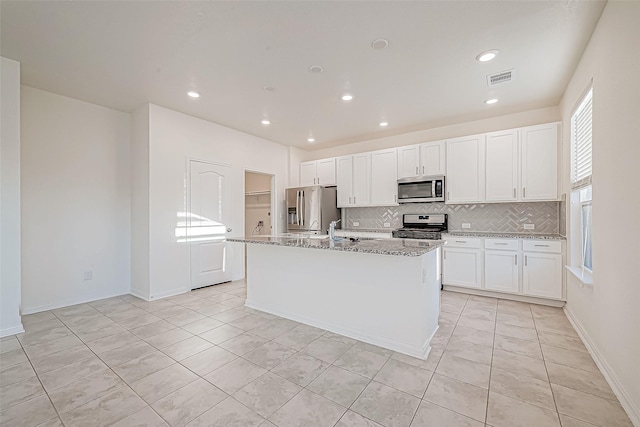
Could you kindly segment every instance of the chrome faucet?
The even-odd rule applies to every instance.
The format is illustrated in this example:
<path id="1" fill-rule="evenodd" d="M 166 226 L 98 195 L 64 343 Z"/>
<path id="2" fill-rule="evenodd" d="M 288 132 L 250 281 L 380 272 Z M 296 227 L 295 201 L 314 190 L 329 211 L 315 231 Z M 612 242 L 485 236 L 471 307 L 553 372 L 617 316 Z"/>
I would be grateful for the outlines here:
<path id="1" fill-rule="evenodd" d="M 329 229 L 329 238 L 332 240 L 336 240 L 335 237 L 335 227 L 341 220 L 340 218 L 339 220 L 330 222 Z"/>

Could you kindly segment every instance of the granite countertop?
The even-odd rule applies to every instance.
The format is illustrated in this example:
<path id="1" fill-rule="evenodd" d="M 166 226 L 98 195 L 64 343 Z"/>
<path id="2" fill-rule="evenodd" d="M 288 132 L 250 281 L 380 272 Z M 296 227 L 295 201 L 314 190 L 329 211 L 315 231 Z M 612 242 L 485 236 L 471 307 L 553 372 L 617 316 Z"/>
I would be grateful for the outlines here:
<path id="1" fill-rule="evenodd" d="M 450 231 L 446 233 L 443 233 L 443 236 L 464 237 L 474 237 L 497 238 L 531 239 L 546 240 L 566 240 L 566 237 L 556 234 L 543 234 L 521 233 L 510 233 L 488 232 L 472 232 Z"/>
<path id="2" fill-rule="evenodd" d="M 268 236 L 255 236 L 244 238 L 228 238 L 227 241 L 236 242 L 305 248 L 367 253 L 383 255 L 404 256 L 414 257 L 423 255 L 443 245 L 444 241 L 407 239 L 364 239 L 353 242 L 347 238 L 340 241 L 330 241 L 327 236 L 323 238 L 315 237 Z"/>

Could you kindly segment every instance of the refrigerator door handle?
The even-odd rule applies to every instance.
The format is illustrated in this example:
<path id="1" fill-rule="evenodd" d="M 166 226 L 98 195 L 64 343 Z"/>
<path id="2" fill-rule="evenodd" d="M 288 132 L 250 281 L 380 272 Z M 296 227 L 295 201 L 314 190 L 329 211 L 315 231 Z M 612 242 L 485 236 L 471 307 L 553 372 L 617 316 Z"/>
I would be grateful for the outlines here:
<path id="1" fill-rule="evenodd" d="M 296 202 L 296 221 L 298 226 L 300 226 L 300 191 L 297 191 Z"/>
<path id="2" fill-rule="evenodd" d="M 301 199 L 302 212 L 301 219 L 301 224 L 303 228 L 305 225 L 306 208 L 305 203 L 305 192 L 303 191 L 301 191 L 302 198 Z"/>

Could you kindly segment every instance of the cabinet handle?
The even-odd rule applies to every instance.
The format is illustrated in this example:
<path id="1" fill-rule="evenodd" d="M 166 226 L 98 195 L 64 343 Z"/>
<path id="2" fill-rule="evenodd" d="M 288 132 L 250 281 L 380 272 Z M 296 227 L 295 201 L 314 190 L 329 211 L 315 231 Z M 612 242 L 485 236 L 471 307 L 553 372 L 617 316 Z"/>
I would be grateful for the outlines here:
<path id="1" fill-rule="evenodd" d="M 351 199 L 353 198 L 349 197 L 349 204 L 351 204 Z"/>
<path id="2" fill-rule="evenodd" d="M 514 255 L 515 259 L 515 265 L 517 265 L 517 255 L 518 254 Z"/>
<path id="3" fill-rule="evenodd" d="M 447 191 L 447 200 L 450 200 L 450 193 L 451 192 Z"/>
<path id="4" fill-rule="evenodd" d="M 513 197 L 516 198 L 516 189 L 514 186 L 513 191 Z"/>
<path id="5" fill-rule="evenodd" d="M 526 196 L 526 187 L 523 187 L 523 198 L 527 197 Z"/>
<path id="6" fill-rule="evenodd" d="M 534 246 L 539 247 L 549 247 L 549 245 L 547 244 L 534 244 Z"/>
<path id="7" fill-rule="evenodd" d="M 317 180 L 317 184 L 320 184 L 320 179 L 318 176 Z"/>
<path id="8" fill-rule="evenodd" d="M 417 165 L 416 167 L 416 175 L 420 174 L 419 173 L 419 170 Z"/>
<path id="9" fill-rule="evenodd" d="M 395 195 L 394 198 L 394 202 L 398 203 L 397 202 L 397 195 Z"/>
<path id="10" fill-rule="evenodd" d="M 525 254 L 524 259 L 524 266 L 527 266 L 527 257 Z"/>
<path id="11" fill-rule="evenodd" d="M 468 243 L 465 241 L 454 241 L 457 243 Z"/>
<path id="12" fill-rule="evenodd" d="M 497 245 L 507 245 L 507 243 L 499 242 L 497 242 L 493 244 Z"/>
<path id="13" fill-rule="evenodd" d="M 422 170 L 422 171 L 423 176 L 425 172 L 425 168 L 423 165 Z"/>
<path id="14" fill-rule="evenodd" d="M 354 203 L 355 205 L 356 203 L 356 197 L 355 196 L 353 197 Z"/>
<path id="15" fill-rule="evenodd" d="M 443 252 L 443 259 L 447 260 L 446 259 L 446 253 L 448 252 L 444 251 Z"/>

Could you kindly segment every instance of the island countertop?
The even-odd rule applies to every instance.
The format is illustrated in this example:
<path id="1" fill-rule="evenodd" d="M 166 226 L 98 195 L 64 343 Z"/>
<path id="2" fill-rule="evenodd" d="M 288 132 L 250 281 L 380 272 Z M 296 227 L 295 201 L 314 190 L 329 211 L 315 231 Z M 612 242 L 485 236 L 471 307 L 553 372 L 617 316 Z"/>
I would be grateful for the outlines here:
<path id="1" fill-rule="evenodd" d="M 342 251 L 377 254 L 382 255 L 404 256 L 415 257 L 423 255 L 443 245 L 444 241 L 432 240 L 400 239 L 395 238 L 387 239 L 365 239 L 353 241 L 347 238 L 340 241 L 332 241 L 326 236 L 301 237 L 297 236 L 255 236 L 243 238 L 227 238 L 228 241 L 245 243 L 284 246 Z"/>
<path id="2" fill-rule="evenodd" d="M 544 234 L 522 233 L 512 233 L 490 232 L 476 232 L 470 231 L 466 232 L 460 231 L 450 231 L 446 233 L 442 233 L 444 240 L 447 237 L 479 237 L 492 238 L 515 239 L 526 239 L 549 240 L 566 240 L 565 237 L 558 234 Z"/>

